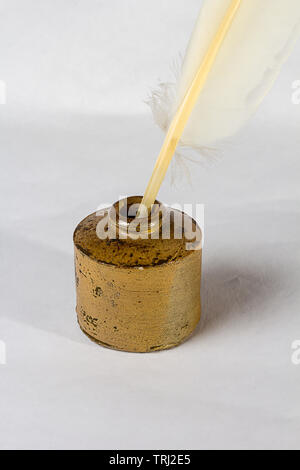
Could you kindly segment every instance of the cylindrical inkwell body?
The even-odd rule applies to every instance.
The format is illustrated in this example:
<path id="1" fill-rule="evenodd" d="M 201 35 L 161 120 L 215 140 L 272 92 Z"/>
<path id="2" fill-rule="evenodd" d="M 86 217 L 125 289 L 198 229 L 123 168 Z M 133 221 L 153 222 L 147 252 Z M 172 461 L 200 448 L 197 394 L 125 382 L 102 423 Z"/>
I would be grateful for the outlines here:
<path id="1" fill-rule="evenodd" d="M 119 350 L 133 352 L 149 352 L 172 348 L 180 344 L 191 335 L 199 321 L 201 312 L 200 293 L 202 245 L 201 232 L 195 221 L 182 212 L 164 206 L 159 203 L 155 204 L 153 212 L 138 225 L 130 210 L 141 202 L 141 197 L 132 197 L 119 202 L 110 208 L 89 216 L 80 223 L 74 233 L 77 302 L 77 314 L 80 327 L 90 338 L 103 346 Z"/>

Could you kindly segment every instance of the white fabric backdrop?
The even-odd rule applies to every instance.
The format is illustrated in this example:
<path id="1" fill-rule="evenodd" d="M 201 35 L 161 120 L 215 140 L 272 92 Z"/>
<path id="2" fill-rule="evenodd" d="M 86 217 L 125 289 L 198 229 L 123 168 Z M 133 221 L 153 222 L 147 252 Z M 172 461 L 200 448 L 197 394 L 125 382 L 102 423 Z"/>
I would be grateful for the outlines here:
<path id="1" fill-rule="evenodd" d="M 0 79 L 6 83 L 6 104 L 0 105 L 1 209 L 0 229 L 1 297 L 0 340 L 6 343 L 7 363 L 0 366 L 0 449 L 178 448 L 197 449 L 300 448 L 300 367 L 291 362 L 293 340 L 300 339 L 300 263 L 299 250 L 300 220 L 299 199 L 300 106 L 292 103 L 292 83 L 300 79 L 299 44 L 264 105 L 246 128 L 223 149 L 223 159 L 208 170 L 192 164 L 193 187 L 184 182 L 174 189 L 167 180 L 158 196 L 166 203 L 205 203 L 206 236 L 202 293 L 203 297 L 203 320 L 194 337 L 179 348 L 166 352 L 148 355 L 125 354 L 100 348 L 84 337 L 76 325 L 72 233 L 78 222 L 101 203 L 115 201 L 121 195 L 142 193 L 163 139 L 143 101 L 158 79 L 169 78 L 169 65 L 185 47 L 201 2 L 197 0 L 109 0 L 0 0 Z"/>

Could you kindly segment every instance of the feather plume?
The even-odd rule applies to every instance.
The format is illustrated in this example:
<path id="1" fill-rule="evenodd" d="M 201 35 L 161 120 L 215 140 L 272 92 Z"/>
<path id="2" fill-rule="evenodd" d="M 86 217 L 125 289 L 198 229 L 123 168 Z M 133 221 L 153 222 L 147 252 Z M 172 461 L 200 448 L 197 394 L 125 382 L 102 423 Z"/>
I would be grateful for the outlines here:
<path id="1" fill-rule="evenodd" d="M 169 143 L 177 137 L 176 144 L 187 146 L 206 151 L 207 149 L 215 146 L 219 141 L 235 134 L 253 114 L 273 84 L 283 64 L 289 55 L 300 31 L 300 0 L 204 0 L 203 5 L 188 47 L 177 83 L 161 84 L 158 90 L 152 95 L 151 105 L 155 121 L 165 132 L 174 126 L 174 120 L 178 118 L 178 113 L 184 114 L 183 106 L 197 76 L 210 53 L 210 64 L 207 68 L 207 73 L 201 84 L 180 136 L 169 135 Z M 153 173 L 144 198 L 144 204 L 148 207 L 160 186 L 158 179 Z M 156 165 L 156 176 L 164 164 L 164 172 L 168 164 L 163 161 L 167 144 L 165 144 Z M 215 41 L 215 50 L 210 50 Z"/>

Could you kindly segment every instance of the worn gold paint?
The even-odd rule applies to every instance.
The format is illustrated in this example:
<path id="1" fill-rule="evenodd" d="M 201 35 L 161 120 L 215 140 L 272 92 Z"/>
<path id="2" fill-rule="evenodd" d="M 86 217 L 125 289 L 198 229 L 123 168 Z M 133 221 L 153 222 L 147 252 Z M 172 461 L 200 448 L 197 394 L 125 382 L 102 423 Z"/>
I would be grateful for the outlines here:
<path id="1" fill-rule="evenodd" d="M 80 223 L 74 234 L 78 321 L 81 328 L 90 338 L 102 345 L 114 349 L 133 352 L 149 352 L 171 348 L 181 343 L 191 335 L 200 318 L 201 250 L 185 251 L 186 239 L 156 240 L 111 240 L 103 241 L 98 238 L 96 232 L 97 225 L 103 216 L 95 213 L 89 216 Z"/>

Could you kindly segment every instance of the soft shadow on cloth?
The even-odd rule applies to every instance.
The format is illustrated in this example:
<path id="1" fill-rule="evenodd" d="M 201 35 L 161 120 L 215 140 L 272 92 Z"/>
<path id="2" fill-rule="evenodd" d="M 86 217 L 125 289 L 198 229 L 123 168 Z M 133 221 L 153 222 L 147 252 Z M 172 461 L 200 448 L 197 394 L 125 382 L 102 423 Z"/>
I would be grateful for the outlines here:
<path id="1" fill-rule="evenodd" d="M 2 294 L 3 316 L 51 333 L 68 338 L 79 343 L 85 343 L 89 341 L 80 333 L 77 323 L 75 309 L 76 302 L 75 295 L 75 279 L 72 255 L 39 242 L 1 232 L 1 240 L 6 248 L 1 257 L 3 269 L 5 273 L 5 289 Z"/>
<path id="2" fill-rule="evenodd" d="M 274 265 L 270 260 L 262 257 L 257 257 L 256 261 L 250 265 L 232 262 L 219 259 L 214 259 L 204 267 L 201 295 L 202 299 L 202 316 L 200 324 L 194 336 L 201 335 L 210 334 L 221 328 L 229 328 L 238 325 L 246 319 L 252 320 L 260 322 L 263 317 L 274 313 L 271 307 L 282 294 L 282 291 L 285 291 L 288 280 L 285 273 L 278 269 Z"/>

